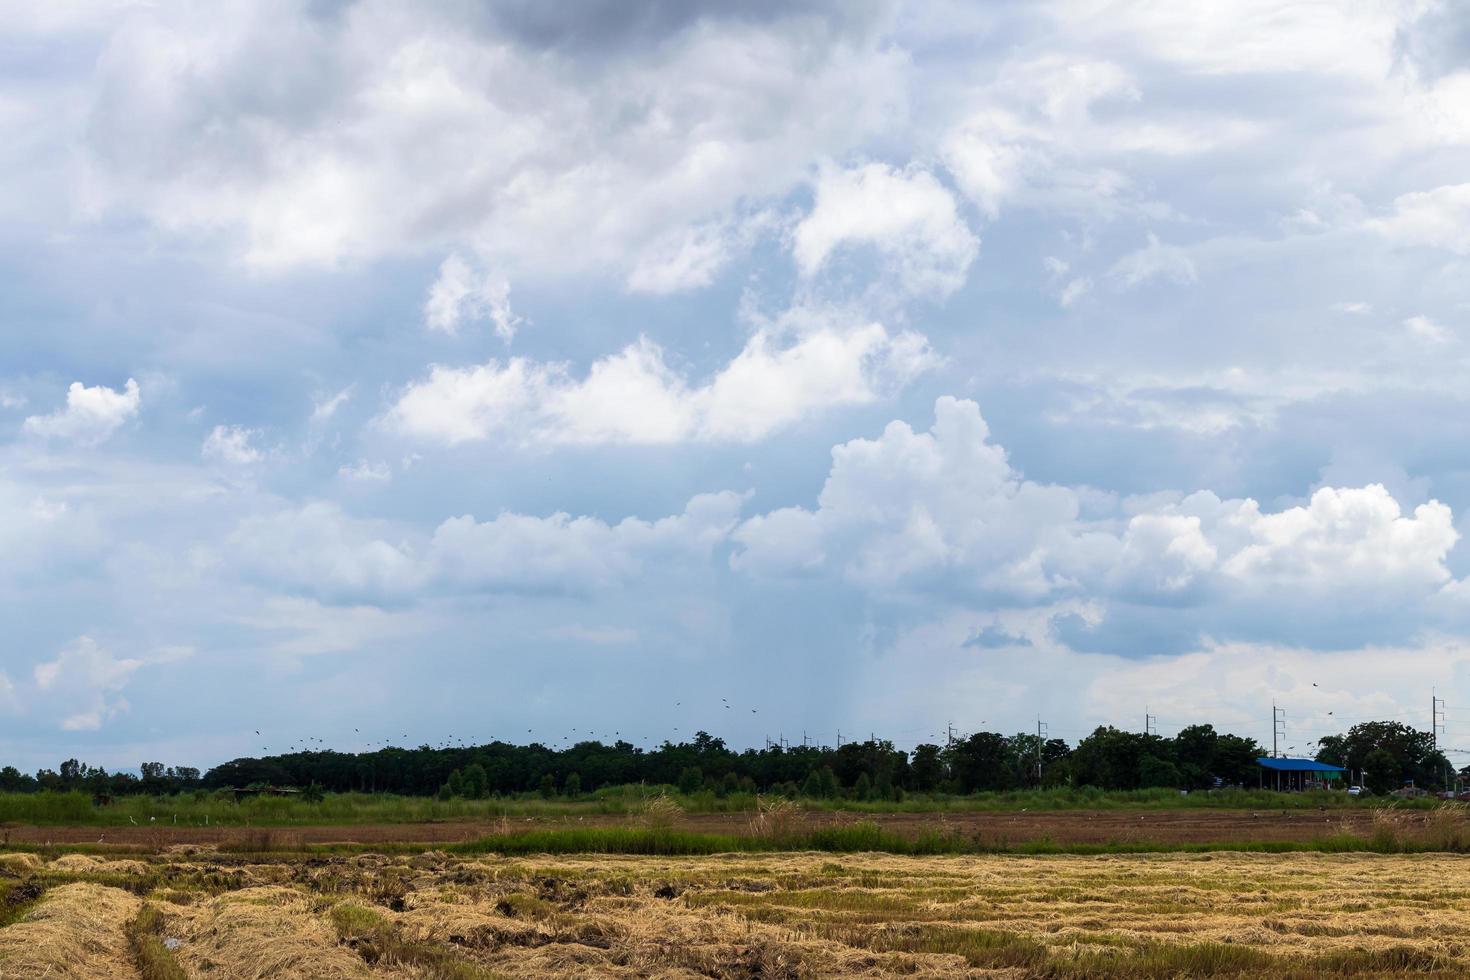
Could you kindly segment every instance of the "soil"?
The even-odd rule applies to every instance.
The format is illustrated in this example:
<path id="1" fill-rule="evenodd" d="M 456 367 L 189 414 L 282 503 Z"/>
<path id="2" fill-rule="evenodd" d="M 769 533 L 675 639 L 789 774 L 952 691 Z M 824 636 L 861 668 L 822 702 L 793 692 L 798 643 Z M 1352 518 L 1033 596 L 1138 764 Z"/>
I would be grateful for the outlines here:
<path id="1" fill-rule="evenodd" d="M 1372 814 L 1353 811 L 1313 811 L 1108 810 L 1086 811 L 862 814 L 838 812 L 808 811 L 800 818 L 811 827 L 870 820 L 909 837 L 930 830 L 942 830 L 989 843 L 1010 844 L 1046 840 L 1060 844 L 1128 842 L 1230 843 L 1252 841 L 1306 841 L 1341 832 L 1365 834 L 1371 829 Z M 178 844 L 217 844 L 268 831 L 277 841 L 293 844 L 456 843 L 497 833 L 542 829 L 638 825 L 635 818 L 611 815 L 589 815 L 581 817 L 509 818 L 505 821 L 466 821 L 255 828 L 233 827 L 61 827 L 7 826 L 0 829 L 0 839 L 18 843 L 95 843 L 154 847 Z M 674 823 L 679 829 L 712 833 L 743 833 L 749 830 L 750 815 L 742 813 L 686 814 Z"/>

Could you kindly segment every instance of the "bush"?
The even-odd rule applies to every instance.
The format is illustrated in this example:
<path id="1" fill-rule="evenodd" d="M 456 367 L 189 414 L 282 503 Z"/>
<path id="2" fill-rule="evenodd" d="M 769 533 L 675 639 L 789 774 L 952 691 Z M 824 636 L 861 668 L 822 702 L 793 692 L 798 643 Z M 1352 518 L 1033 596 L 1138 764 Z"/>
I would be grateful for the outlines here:
<path id="1" fill-rule="evenodd" d="M 704 780 L 703 774 L 700 768 L 696 766 L 683 768 L 680 774 L 678 784 L 679 792 L 685 795 L 692 795 L 698 792 L 702 787 Z"/>

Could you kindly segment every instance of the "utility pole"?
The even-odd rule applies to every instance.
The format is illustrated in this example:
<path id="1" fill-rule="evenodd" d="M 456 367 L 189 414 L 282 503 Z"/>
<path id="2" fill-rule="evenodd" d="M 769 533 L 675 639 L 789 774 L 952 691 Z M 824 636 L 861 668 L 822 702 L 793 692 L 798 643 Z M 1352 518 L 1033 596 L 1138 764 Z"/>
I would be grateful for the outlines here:
<path id="1" fill-rule="evenodd" d="M 1434 695 L 1432 690 L 1432 707 L 1431 740 L 1432 748 L 1437 751 L 1438 739 L 1445 731 L 1445 700 Z"/>
<path id="2" fill-rule="evenodd" d="M 1433 749 L 1438 750 L 1438 741 L 1445 731 L 1445 701 L 1435 695 L 1432 688 L 1431 742 Z M 1447 761 L 1445 781 L 1446 789 L 1453 789 L 1450 780 L 1449 768 Z"/>
<path id="3" fill-rule="evenodd" d="M 1038 716 L 1037 725 L 1036 758 L 1036 772 L 1037 784 L 1040 785 L 1042 779 L 1043 763 L 1042 749 L 1044 742 L 1044 730 L 1048 727 Z"/>
<path id="4" fill-rule="evenodd" d="M 802 743 L 803 748 L 807 748 L 809 741 L 806 731 L 803 728 Z"/>
<path id="5" fill-rule="evenodd" d="M 1284 708 L 1277 708 L 1273 701 L 1273 745 L 1272 758 L 1279 757 L 1279 740 L 1285 736 L 1285 722 L 1286 712 Z"/>
<path id="6" fill-rule="evenodd" d="M 1145 735 L 1157 735 L 1157 716 L 1149 714 L 1146 705 L 1145 724 Z"/>
<path id="7" fill-rule="evenodd" d="M 948 722 L 946 727 L 947 733 L 947 748 L 952 748 L 954 743 L 954 731 L 952 722 Z"/>

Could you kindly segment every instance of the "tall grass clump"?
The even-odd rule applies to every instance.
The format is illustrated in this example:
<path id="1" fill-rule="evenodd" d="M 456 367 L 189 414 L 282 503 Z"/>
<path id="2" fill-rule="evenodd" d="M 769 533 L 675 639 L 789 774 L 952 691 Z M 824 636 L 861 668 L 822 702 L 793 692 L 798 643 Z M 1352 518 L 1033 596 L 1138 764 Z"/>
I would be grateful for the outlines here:
<path id="1" fill-rule="evenodd" d="M 132 958 L 142 980 L 188 980 L 188 975 L 162 939 L 164 917 L 156 906 L 145 903 L 137 915 L 123 927 Z"/>

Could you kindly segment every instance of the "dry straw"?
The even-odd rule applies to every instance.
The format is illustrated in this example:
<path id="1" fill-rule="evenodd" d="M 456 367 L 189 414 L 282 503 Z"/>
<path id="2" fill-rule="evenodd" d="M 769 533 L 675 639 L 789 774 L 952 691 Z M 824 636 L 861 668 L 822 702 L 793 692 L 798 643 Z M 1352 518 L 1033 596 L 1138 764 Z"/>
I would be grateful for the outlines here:
<path id="1" fill-rule="evenodd" d="M 107 980 L 134 975 L 123 928 L 142 906 L 139 898 L 123 890 L 87 883 L 73 883 L 51 889 L 21 921 L 0 930 L 0 977 L 15 978 L 67 977 L 76 980 Z"/>

